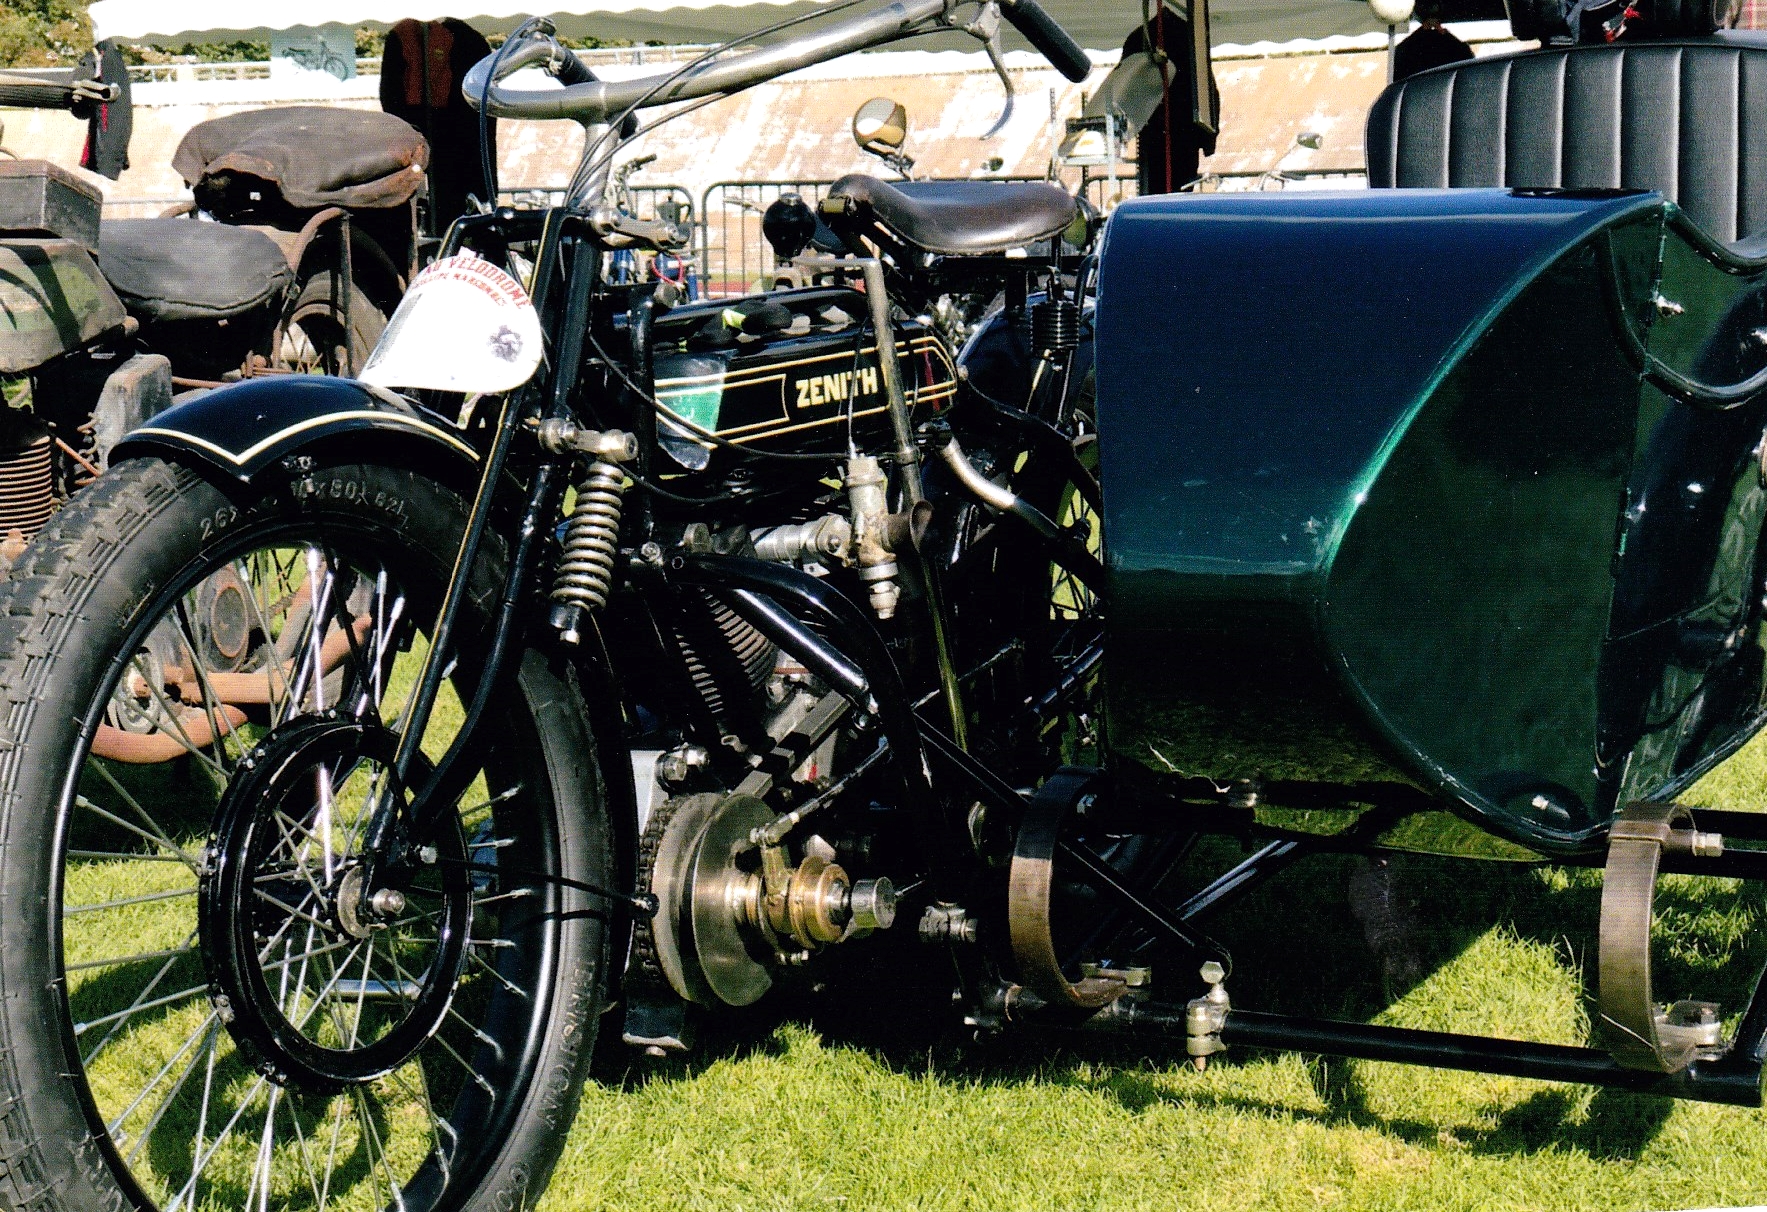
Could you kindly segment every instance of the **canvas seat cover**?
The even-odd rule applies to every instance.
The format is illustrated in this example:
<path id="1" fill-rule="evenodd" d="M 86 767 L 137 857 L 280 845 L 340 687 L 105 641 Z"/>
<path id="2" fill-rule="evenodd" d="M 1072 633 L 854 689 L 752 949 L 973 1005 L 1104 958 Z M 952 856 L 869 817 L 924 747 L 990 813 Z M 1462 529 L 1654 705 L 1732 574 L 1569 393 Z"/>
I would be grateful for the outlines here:
<path id="1" fill-rule="evenodd" d="M 281 248 L 265 234 L 248 228 L 179 218 L 160 219 L 106 220 L 100 228 L 99 257 L 102 270 L 130 314 L 145 323 L 235 317 L 281 300 L 293 276 Z"/>
<path id="2" fill-rule="evenodd" d="M 422 186 L 430 155 L 421 133 L 400 118 L 380 112 L 313 106 L 292 106 L 240 112 L 199 123 L 185 135 L 173 157 L 173 165 L 189 185 L 224 174 L 253 176 L 272 183 L 290 205 L 303 210 L 331 206 L 376 208 L 403 205 Z"/>

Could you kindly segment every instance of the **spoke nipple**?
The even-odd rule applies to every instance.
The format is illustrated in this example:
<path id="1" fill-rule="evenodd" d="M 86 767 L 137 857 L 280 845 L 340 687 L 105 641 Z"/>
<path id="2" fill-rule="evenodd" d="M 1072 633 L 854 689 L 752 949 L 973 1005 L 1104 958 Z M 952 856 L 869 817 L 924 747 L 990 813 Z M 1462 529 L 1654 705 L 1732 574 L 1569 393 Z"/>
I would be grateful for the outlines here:
<path id="1" fill-rule="evenodd" d="M 376 891 L 370 899 L 370 905 L 376 914 L 386 917 L 395 916 L 403 912 L 406 907 L 407 899 L 404 893 L 397 889 L 387 888 Z"/>

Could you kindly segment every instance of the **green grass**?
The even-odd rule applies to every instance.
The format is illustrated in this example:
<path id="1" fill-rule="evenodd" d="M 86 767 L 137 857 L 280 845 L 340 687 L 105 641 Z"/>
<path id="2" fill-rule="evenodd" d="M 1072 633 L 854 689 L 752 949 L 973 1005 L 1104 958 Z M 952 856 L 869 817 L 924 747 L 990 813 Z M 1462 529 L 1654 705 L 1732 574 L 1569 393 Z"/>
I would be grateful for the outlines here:
<path id="1" fill-rule="evenodd" d="M 595 1073 L 541 1209 L 552 1212 L 604 1209 L 1499 1209 L 1659 1209 L 1767 1202 L 1767 1114 L 1516 1079 L 1236 1050 L 1198 1074 L 1176 1050 L 1027 1034 L 979 1044 L 953 1030 L 944 957 L 900 929 L 833 954 L 827 990 L 783 990 L 752 1009 L 701 1024 L 701 1047 L 686 1059 L 650 1063 L 618 1045 L 619 1012 L 607 1016 Z M 1396 858 L 1389 869 L 1400 942 L 1375 949 L 1351 902 L 1366 904 L 1373 869 L 1359 859 L 1315 857 L 1210 926 L 1237 960 L 1229 987 L 1238 1006 L 1565 1043 L 1587 1042 L 1591 1012 L 1581 974 L 1592 958 L 1599 874 L 1419 857 Z M 1730 881 L 1667 877 L 1659 890 L 1658 995 L 1708 997 L 1735 1013 L 1767 952 L 1760 928 L 1767 891 Z M 69 962 L 110 953 L 119 935 L 140 948 L 178 948 L 190 927 L 188 900 L 108 909 L 69 931 Z M 191 1031 L 203 1008 L 187 1003 L 136 1027 L 130 1043 L 92 1070 L 96 1095 L 113 1111 Z M 151 766 L 121 773 L 191 847 L 200 846 L 211 797 L 197 771 Z M 70 904 L 189 886 L 180 865 L 93 861 L 70 870 Z M 1755 809 L 1767 780 L 1767 738 L 1761 738 L 1685 797 L 1692 802 Z M 385 1143 L 397 1157 L 415 1148 L 422 1129 L 396 1091 L 378 1090 Z M 252 1161 L 245 1141 L 220 1158 L 205 1208 L 236 1206 Z M 1191 887 L 1239 857 L 1237 845 L 1211 842 L 1190 858 L 1181 880 Z M 92 1015 L 117 1004 L 92 974 L 72 979 L 76 1004 Z M 345 1181 L 363 1180 L 359 1132 L 347 1121 L 341 1140 Z M 173 966 L 167 988 L 201 980 L 194 957 Z M 389 698 L 399 702 L 422 649 L 402 660 Z M 453 698 L 440 705 L 434 735 L 448 734 L 461 712 Z M 237 1092 L 248 1078 L 235 1060 L 217 1078 Z M 189 1140 L 184 1107 L 159 1135 Z M 323 1100 L 304 1115 L 310 1131 L 327 1123 Z M 168 1144 L 164 1169 L 175 1173 L 187 1159 Z M 127 845 L 126 836 L 92 836 L 86 845 Z M 299 1186 L 274 1191 L 273 1201 L 300 1196 Z M 364 1189 L 347 1206 L 373 1204 Z"/>
<path id="2" fill-rule="evenodd" d="M 1767 1202 L 1767 1113 L 1547 1083 L 1384 1064 L 1235 1051 L 1199 1075 L 1176 1052 L 1022 1036 L 981 1048 L 946 1033 L 936 997 L 895 994 L 886 978 L 862 973 L 820 995 L 783 996 L 704 1031 L 699 1052 L 685 1061 L 649 1062 L 604 1047 L 599 1081 L 591 1084 L 543 1208 L 549 1212 L 601 1209 L 1658 1209 Z M 1349 903 L 1351 882 L 1369 876 L 1350 859 L 1319 858 L 1257 894 L 1216 930 L 1237 958 L 1230 989 L 1240 1006 L 1566 1043 L 1587 1042 L 1590 1012 L 1580 972 L 1591 963 L 1599 874 L 1420 858 L 1395 859 L 1392 878 L 1411 932 L 1399 963 L 1377 960 Z M 1736 1011 L 1766 953 L 1763 892 L 1732 881 L 1668 877 L 1659 891 L 1658 996 L 1702 995 Z M 1744 809 L 1767 783 L 1767 743 L 1757 742 L 1684 798 Z M 1196 877 L 1238 856 L 1231 846 L 1195 858 Z M 939 956 L 907 947 L 903 957 L 937 975 Z"/>

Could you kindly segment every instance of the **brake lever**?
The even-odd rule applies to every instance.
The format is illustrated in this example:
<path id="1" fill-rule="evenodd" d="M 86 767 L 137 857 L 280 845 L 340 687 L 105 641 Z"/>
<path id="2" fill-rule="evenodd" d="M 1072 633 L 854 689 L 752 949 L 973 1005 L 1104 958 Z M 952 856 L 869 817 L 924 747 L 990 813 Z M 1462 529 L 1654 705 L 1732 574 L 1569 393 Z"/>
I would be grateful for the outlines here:
<path id="1" fill-rule="evenodd" d="M 616 207 L 604 205 L 595 208 L 589 215 L 590 226 L 600 237 L 606 247 L 614 249 L 641 246 L 664 251 L 678 251 L 688 246 L 692 232 L 684 225 L 677 225 L 660 219 L 644 220 L 623 212 Z"/>
<path id="2" fill-rule="evenodd" d="M 999 118 L 980 138 L 986 139 L 992 138 L 1008 124 L 1014 111 L 1015 93 L 1014 87 L 1004 64 L 1001 50 L 997 35 L 987 41 L 984 48 L 1002 84 L 1005 95 L 1005 103 Z"/>
<path id="3" fill-rule="evenodd" d="M 1010 120 L 1014 110 L 1015 90 L 1004 63 L 999 37 L 999 30 L 1002 18 L 997 0 L 987 0 L 981 5 L 976 18 L 960 27 L 963 31 L 983 42 L 986 54 L 1002 84 L 1005 94 L 1005 105 L 998 119 L 980 138 L 990 139 L 1003 129 Z"/>

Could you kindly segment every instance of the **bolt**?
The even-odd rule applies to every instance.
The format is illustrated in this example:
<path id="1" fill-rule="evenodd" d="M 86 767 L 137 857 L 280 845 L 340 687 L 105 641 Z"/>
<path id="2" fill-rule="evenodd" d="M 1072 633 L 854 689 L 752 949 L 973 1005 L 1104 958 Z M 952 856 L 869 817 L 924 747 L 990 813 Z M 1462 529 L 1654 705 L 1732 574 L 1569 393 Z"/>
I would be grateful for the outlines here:
<path id="1" fill-rule="evenodd" d="M 375 913 L 384 917 L 396 916 L 406 908 L 407 900 L 404 892 L 391 888 L 377 890 L 370 898 L 370 906 Z"/>
<path id="2" fill-rule="evenodd" d="M 438 861 L 439 855 L 437 847 L 432 844 L 419 847 L 417 851 L 417 856 L 420 862 L 425 865 L 433 865 Z"/>
<path id="3" fill-rule="evenodd" d="M 1200 974 L 1203 981 L 1210 985 L 1216 985 L 1222 982 L 1226 974 L 1223 965 L 1216 961 L 1211 960 L 1201 965 Z"/>

